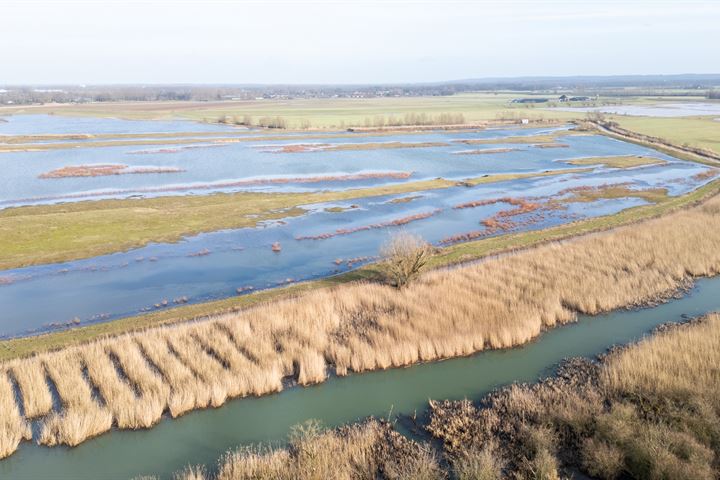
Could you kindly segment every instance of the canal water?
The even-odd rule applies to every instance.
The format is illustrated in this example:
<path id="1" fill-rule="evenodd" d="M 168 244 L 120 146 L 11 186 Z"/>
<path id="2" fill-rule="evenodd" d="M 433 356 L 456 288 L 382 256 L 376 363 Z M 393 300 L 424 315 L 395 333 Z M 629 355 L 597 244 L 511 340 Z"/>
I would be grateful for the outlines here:
<path id="1" fill-rule="evenodd" d="M 14 455 L 0 463 L 0 478 L 5 480 L 50 478 L 74 480 L 129 479 L 139 475 L 156 475 L 168 480 L 172 473 L 189 464 L 203 464 L 214 470 L 218 458 L 228 450 L 260 442 L 278 444 L 284 442 L 292 426 L 310 419 L 320 420 L 325 426 L 331 427 L 371 416 L 411 415 L 427 408 L 428 399 L 477 399 L 493 389 L 514 382 L 530 382 L 551 374 L 562 359 L 574 356 L 595 356 L 611 346 L 635 341 L 662 323 L 682 320 L 720 309 L 720 277 L 699 280 L 694 288 L 683 298 L 652 308 L 630 311 L 618 311 L 598 316 L 581 316 L 578 322 L 549 331 L 528 345 L 510 350 L 485 352 L 467 357 L 397 369 L 333 378 L 322 384 L 304 388 L 292 388 L 280 393 L 264 397 L 239 399 L 229 402 L 221 408 L 194 412 L 175 420 L 164 419 L 158 426 L 146 431 L 113 431 L 72 449 L 40 447 L 26 442 Z"/>

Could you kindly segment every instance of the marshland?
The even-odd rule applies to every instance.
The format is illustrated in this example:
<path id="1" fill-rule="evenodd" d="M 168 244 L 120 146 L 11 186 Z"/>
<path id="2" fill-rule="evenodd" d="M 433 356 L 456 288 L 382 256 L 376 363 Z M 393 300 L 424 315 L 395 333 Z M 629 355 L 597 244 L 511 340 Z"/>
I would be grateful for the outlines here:
<path id="1" fill-rule="evenodd" d="M 291 480 L 411 480 L 710 479 L 720 477 L 720 120 L 720 74 L 674 74 L 705 69 L 716 53 L 712 37 L 720 9 L 706 4 L 569 2 L 444 2 L 186 2 L 90 2 L 12 2 L 3 9 L 0 97 L 0 479 Z M 599 77 L 597 71 L 642 73 Z"/>
<path id="2" fill-rule="evenodd" d="M 75 446 L 114 427 L 124 429 L 151 428 L 166 412 L 174 418 L 196 408 L 219 407 L 232 398 L 263 395 L 283 390 L 285 378 L 304 386 L 325 381 L 330 373 L 338 376 L 407 365 L 525 344 L 540 335 L 543 331 L 576 320 L 577 313 L 594 315 L 629 306 L 641 306 L 666 300 L 691 284 L 694 278 L 716 275 L 720 267 L 715 231 L 720 233 L 720 201 L 713 197 L 699 205 L 607 232 L 547 245 L 471 265 L 425 274 L 419 281 L 400 291 L 391 286 L 362 283 L 342 286 L 199 322 L 155 329 L 7 362 L 2 366 L 17 388 L 27 418 L 42 417 L 36 439 L 42 444 Z M 23 421 L 20 406 L 5 411 L 7 434 L 16 433 Z M 5 455 L 12 453 L 23 436 L 6 439 Z M 448 295 L 462 290 L 464 295 Z"/>
<path id="3" fill-rule="evenodd" d="M 137 153 L 134 146 L 81 147 L 40 152 L 3 153 L 12 180 L 2 192 L 3 245 L 0 299 L 14 314 L 0 326 L 1 337 L 15 337 L 132 317 L 186 304 L 200 304 L 276 287 L 343 274 L 375 259 L 392 231 L 407 230 L 438 246 L 464 241 L 546 228 L 604 216 L 643 205 L 657 205 L 692 192 L 711 181 L 719 170 L 652 149 L 561 124 L 554 126 L 467 128 L 410 132 L 355 133 L 345 132 L 327 133 L 317 149 L 283 150 L 289 146 L 304 146 L 303 133 L 274 133 L 272 141 L 228 143 L 219 148 Z M 148 128 L 142 122 L 105 120 L 92 135 L 114 135 L 105 131 Z M 24 136 L 25 116 L 13 116 L 0 126 L 1 131 Z M 462 155 L 480 141 L 494 147 L 482 156 Z M 161 126 L 190 136 L 190 128 L 180 121 Z M 560 139 L 568 147 L 560 149 L 537 147 Z M 259 134 L 239 134 L 231 126 L 226 131 L 247 140 Z M 418 197 L 411 202 L 395 202 L 409 194 Z M 42 302 L 25 302 L 29 295 L 46 299 Z M 91 163 L 99 154 L 107 163 Z M 53 119 L 41 118 L 41 124 L 51 125 Z M 170 141 L 167 130 L 159 141 Z M 49 221 L 57 228 L 42 229 Z"/>

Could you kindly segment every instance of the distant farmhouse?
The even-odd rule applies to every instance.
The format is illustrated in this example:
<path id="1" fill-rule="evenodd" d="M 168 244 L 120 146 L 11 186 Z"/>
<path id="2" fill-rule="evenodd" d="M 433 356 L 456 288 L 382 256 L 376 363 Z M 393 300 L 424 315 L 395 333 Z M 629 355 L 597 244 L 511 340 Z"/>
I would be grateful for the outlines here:
<path id="1" fill-rule="evenodd" d="M 560 102 L 585 102 L 590 101 L 593 99 L 591 97 L 587 96 L 577 96 L 569 97 L 566 95 L 562 95 L 558 98 Z"/>

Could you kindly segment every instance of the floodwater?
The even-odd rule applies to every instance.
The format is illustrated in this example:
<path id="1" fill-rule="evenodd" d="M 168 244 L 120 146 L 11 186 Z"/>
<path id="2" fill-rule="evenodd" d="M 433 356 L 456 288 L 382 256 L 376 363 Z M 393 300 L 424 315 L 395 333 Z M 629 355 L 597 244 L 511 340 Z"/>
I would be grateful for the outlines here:
<path id="1" fill-rule="evenodd" d="M 661 323 L 677 321 L 720 309 L 720 277 L 700 280 L 688 296 L 653 308 L 631 311 L 618 311 L 594 317 L 582 316 L 577 323 L 551 330 L 527 346 L 508 350 L 486 352 L 467 357 L 397 369 L 332 378 L 316 386 L 290 389 L 270 396 L 232 400 L 219 409 L 196 411 L 177 419 L 163 421 L 156 427 L 143 431 L 114 431 L 70 449 L 64 447 L 48 448 L 26 443 L 12 456 L 0 463 L 0 478 L 7 480 L 33 480 L 43 478 L 77 480 L 124 479 L 150 474 L 169 480 L 172 473 L 189 464 L 205 464 L 212 471 L 216 466 L 216 460 L 228 450 L 260 442 L 279 444 L 285 440 L 292 426 L 310 419 L 320 420 L 325 426 L 332 427 L 369 416 L 388 417 L 406 416 L 426 409 L 428 399 L 477 399 L 493 389 L 513 382 L 531 382 L 550 374 L 562 359 L 574 356 L 595 356 L 611 346 L 637 340 Z"/>
<path id="2" fill-rule="evenodd" d="M 592 107 L 557 107 L 549 109 L 554 110 L 573 112 L 599 112 L 611 114 L 635 116 L 664 117 L 678 117 L 701 116 L 707 116 L 720 114 L 720 103 L 668 103 L 670 104 L 647 105 L 624 105 Z"/>
<path id="3" fill-rule="evenodd" d="M 400 228 L 419 235 L 439 246 L 452 237 L 476 231 L 486 236 L 547 227 L 576 220 L 615 213 L 645 203 L 639 198 L 620 198 L 581 203 L 567 203 L 561 208 L 548 208 L 512 217 L 513 225 L 496 232 L 480 223 L 498 213 L 516 208 L 502 201 L 473 208 L 452 208 L 463 203 L 506 198 L 524 199 L 545 204 L 551 199 L 567 198 L 566 189 L 626 183 L 631 189 L 666 188 L 669 195 L 685 194 L 709 180 L 692 180 L 709 167 L 679 160 L 643 147 L 600 136 L 561 136 L 557 139 L 569 147 L 544 149 L 530 145 L 502 143 L 504 137 L 552 132 L 559 129 L 502 129 L 475 132 L 432 132 L 409 134 L 322 139 L 319 143 L 416 142 L 443 142 L 449 145 L 439 147 L 291 153 L 269 153 L 267 147 L 305 142 L 277 133 L 278 140 L 229 144 L 216 148 L 180 149 L 176 153 L 127 154 L 142 149 L 159 150 L 164 146 L 107 147 L 0 154 L 4 169 L 0 199 L 6 206 L 45 201 L 91 198 L 173 194 L 173 187 L 183 186 L 182 195 L 234 190 L 291 191 L 343 190 L 348 188 L 436 178 L 461 179 L 501 173 L 531 173 L 578 168 L 566 163 L 569 159 L 588 156 L 645 155 L 664 159 L 668 164 L 623 170 L 596 166 L 591 172 L 577 172 L 492 183 L 304 206 L 308 214 L 264 223 L 258 226 L 196 235 L 174 244 L 155 244 L 125 252 L 70 262 L 0 271 L 0 337 L 13 337 L 110 320 L 187 303 L 196 303 L 340 273 L 373 260 L 391 232 Z M 131 165 L 179 166 L 185 173 L 54 179 L 39 179 L 37 175 L 60 166 L 116 162 Z M 207 185 L 256 178 L 344 175 L 384 172 L 413 172 L 409 179 L 358 179 L 347 182 L 286 183 L 255 186 L 188 189 L 187 185 Z M 60 117 L 42 117 L 34 133 L 87 131 L 93 123 L 86 119 L 63 119 L 65 130 L 54 124 Z M 187 122 L 139 122 L 136 131 L 190 131 L 198 125 Z M 127 132 L 135 122 L 99 119 L 96 131 Z M 459 155 L 454 152 L 505 147 L 519 149 L 513 152 L 475 155 Z M 27 130 L 27 117 L 16 116 L 0 128 Z M 454 141 L 477 138 L 496 138 L 493 144 L 468 145 Z M 271 246 L 278 241 L 282 251 L 274 252 Z M 407 197 L 417 197 L 407 202 L 394 201 Z M 101 191 L 105 195 L 83 197 Z"/>

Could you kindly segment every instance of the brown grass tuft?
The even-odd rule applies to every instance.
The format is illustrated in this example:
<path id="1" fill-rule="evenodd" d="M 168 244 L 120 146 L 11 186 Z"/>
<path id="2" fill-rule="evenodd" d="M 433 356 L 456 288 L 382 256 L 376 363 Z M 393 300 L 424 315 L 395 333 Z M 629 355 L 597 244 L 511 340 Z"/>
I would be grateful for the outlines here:
<path id="1" fill-rule="evenodd" d="M 12 383 L 10 381 L 6 371 L 0 370 L 0 460 L 14 453 L 18 446 L 22 440 L 29 440 L 31 436 L 30 426 L 22 417 L 16 401 Z"/>

